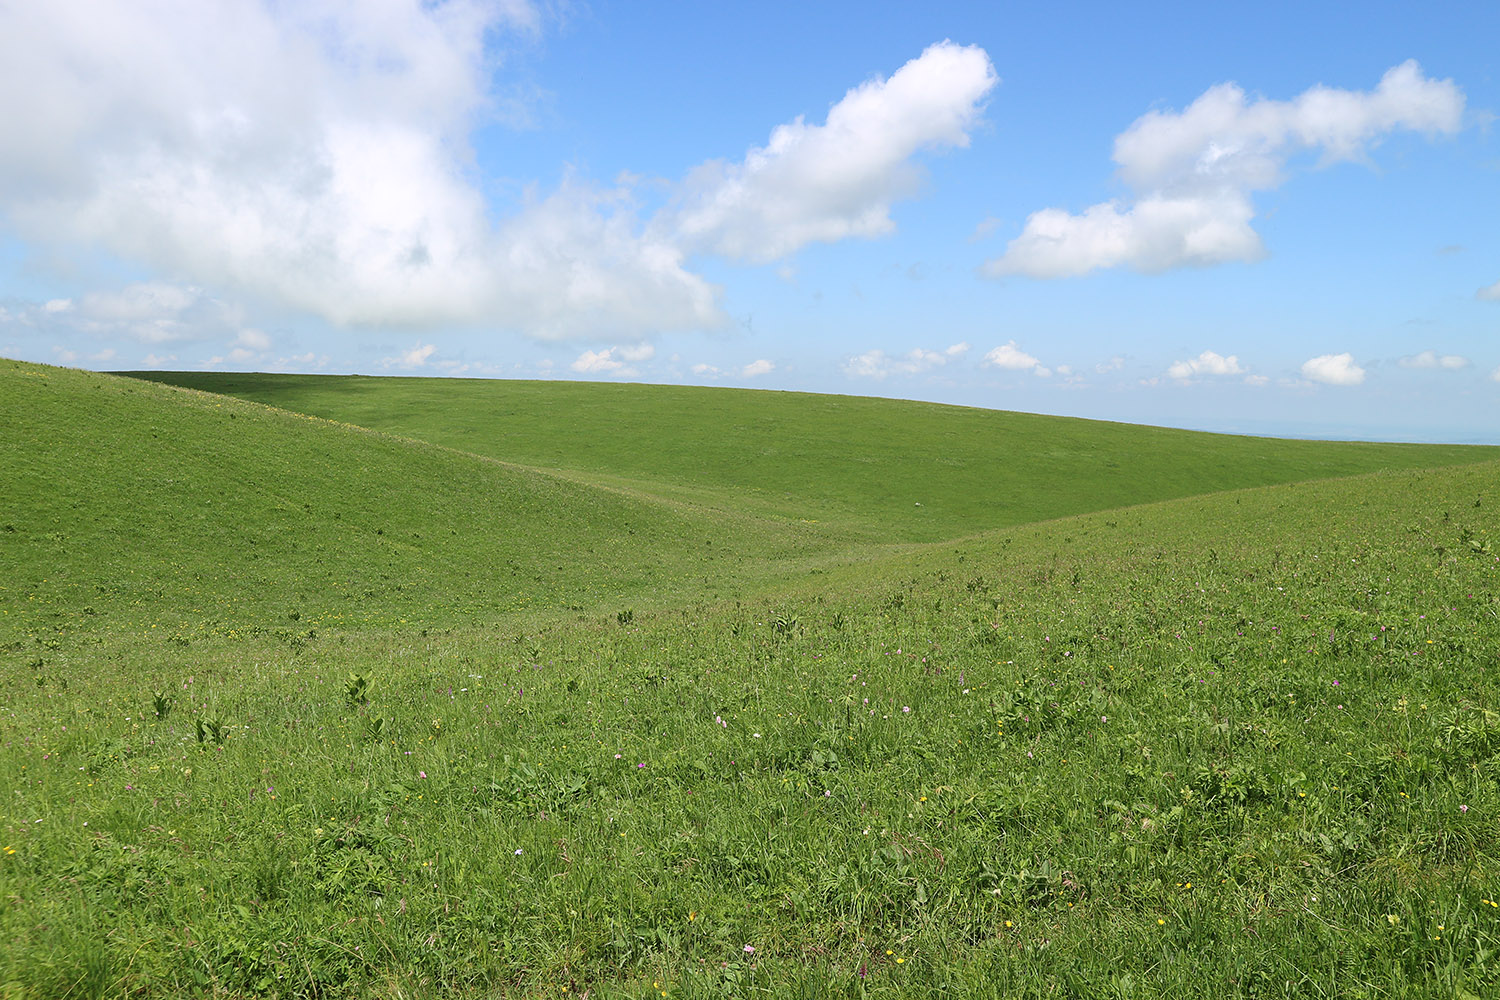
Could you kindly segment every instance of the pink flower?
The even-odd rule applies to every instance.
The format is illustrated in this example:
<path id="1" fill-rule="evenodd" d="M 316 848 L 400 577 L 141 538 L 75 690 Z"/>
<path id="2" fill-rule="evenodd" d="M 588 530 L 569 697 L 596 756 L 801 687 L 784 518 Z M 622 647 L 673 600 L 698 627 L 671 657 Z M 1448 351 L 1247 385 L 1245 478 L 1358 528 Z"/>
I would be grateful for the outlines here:
<path id="1" fill-rule="evenodd" d="M 1461 812 L 1466 813 L 1469 808 L 1467 804 L 1464 804 L 1459 807 Z"/>
<path id="2" fill-rule="evenodd" d="M 749 954 L 754 954 L 755 949 L 752 945 L 746 944 L 743 948 L 744 953 Z"/>
<path id="3" fill-rule="evenodd" d="M 424 779 L 428 778 L 424 771 L 419 771 L 419 778 Z"/>

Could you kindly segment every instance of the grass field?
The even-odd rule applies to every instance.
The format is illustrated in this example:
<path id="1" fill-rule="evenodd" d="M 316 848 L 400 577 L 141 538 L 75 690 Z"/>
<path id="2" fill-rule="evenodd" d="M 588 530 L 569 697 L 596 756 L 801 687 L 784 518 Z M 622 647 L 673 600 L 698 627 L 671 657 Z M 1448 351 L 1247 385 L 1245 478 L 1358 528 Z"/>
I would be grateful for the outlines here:
<path id="1" fill-rule="evenodd" d="M 0 544 L 0 996 L 679 997 L 1486 997 L 1500 991 L 1500 551 L 1495 450 L 1265 441 L 881 401 L 640 387 L 240 376 L 216 387 L 316 416 L 146 382 L 0 362 L 5 498 Z"/>

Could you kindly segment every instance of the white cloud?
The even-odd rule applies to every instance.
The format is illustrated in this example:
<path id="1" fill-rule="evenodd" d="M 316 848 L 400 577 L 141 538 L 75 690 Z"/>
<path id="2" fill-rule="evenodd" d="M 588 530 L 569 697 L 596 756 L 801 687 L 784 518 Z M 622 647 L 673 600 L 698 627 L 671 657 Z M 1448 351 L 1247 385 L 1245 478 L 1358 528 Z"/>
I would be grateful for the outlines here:
<path id="1" fill-rule="evenodd" d="M 54 350 L 59 360 L 64 364 L 71 364 L 80 360 L 84 360 L 93 363 L 105 362 L 113 359 L 116 355 L 116 350 L 109 348 L 90 354 L 85 355 L 77 351 L 56 346 Z"/>
<path id="2" fill-rule="evenodd" d="M 941 353 L 918 348 L 900 356 L 890 356 L 880 349 L 874 349 L 846 360 L 842 368 L 846 374 L 853 377 L 867 377 L 881 380 L 894 375 L 913 375 L 945 365 L 950 359 L 961 356 L 968 348 L 968 344 L 957 344 Z"/>
<path id="3" fill-rule="evenodd" d="M 268 351 L 271 346 L 271 341 L 268 335 L 258 329 L 247 328 L 241 330 L 238 335 L 236 341 L 237 346 L 244 349 L 260 352 Z"/>
<path id="4" fill-rule="evenodd" d="M 1235 355 L 1222 356 L 1212 351 L 1205 350 L 1196 358 L 1185 361 L 1176 361 L 1168 369 L 1166 373 L 1168 377 L 1182 381 L 1191 380 L 1200 376 L 1222 376 L 1242 374 L 1246 372 Z"/>
<path id="5" fill-rule="evenodd" d="M 633 367 L 634 363 L 650 360 L 657 353 L 653 344 L 643 343 L 634 345 L 616 346 L 601 350 L 586 350 L 569 365 L 573 371 L 585 374 L 603 374 L 628 377 L 638 375 L 640 370 Z"/>
<path id="6" fill-rule="evenodd" d="M 696 363 L 691 368 L 692 373 L 699 376 L 716 376 L 721 374 L 721 370 L 715 366 L 705 363 Z"/>
<path id="7" fill-rule="evenodd" d="M 571 363 L 570 368 L 574 371 L 587 374 L 617 374 L 627 370 L 626 363 L 614 357 L 614 348 L 599 351 L 585 350 L 580 356 Z"/>
<path id="8" fill-rule="evenodd" d="M 385 358 L 380 362 L 383 367 L 413 369 L 425 367 L 436 350 L 435 345 L 418 343 L 414 347 L 394 357 Z M 247 353 L 239 349 L 230 352 L 230 360 L 244 360 L 235 357 L 236 353 Z"/>
<path id="9" fill-rule="evenodd" d="M 646 343 L 615 348 L 621 358 L 628 362 L 637 362 L 649 360 L 655 356 L 656 350 L 653 344 Z"/>
<path id="10" fill-rule="evenodd" d="M 1500 367 L 1498 367 L 1491 373 L 1490 378 L 1496 382 L 1500 382 Z"/>
<path id="11" fill-rule="evenodd" d="M 1402 367 L 1418 369 L 1428 369 L 1439 368 L 1449 370 L 1455 370 L 1465 368 L 1470 363 L 1468 359 L 1461 356 L 1451 355 L 1438 355 L 1435 351 L 1428 349 L 1416 355 L 1399 358 L 1399 363 Z"/>
<path id="12" fill-rule="evenodd" d="M 1495 283 L 1480 289 L 1476 292 L 1476 297 L 1481 300 L 1492 301 L 1500 301 L 1500 281 L 1496 281 Z"/>
<path id="13" fill-rule="evenodd" d="M 872 238 L 892 232 L 891 204 L 918 193 L 923 173 L 911 160 L 920 150 L 968 146 L 970 130 L 979 119 L 983 99 L 999 80 L 984 50 L 946 41 L 931 46 L 885 80 L 876 78 L 852 89 L 829 111 L 824 125 L 808 125 L 801 117 L 774 129 L 766 146 L 752 148 L 741 163 L 712 161 L 699 166 L 685 179 L 675 204 L 656 221 L 684 248 L 762 264 L 789 255 L 811 242 L 832 243 L 849 237 Z"/>
<path id="14" fill-rule="evenodd" d="M 960 342 L 948 347 L 944 353 L 950 358 L 955 358 L 962 357 L 971 349 L 971 345 L 967 342 Z"/>
<path id="15" fill-rule="evenodd" d="M 1230 82 L 1212 87 L 1182 112 L 1152 110 L 1116 138 L 1114 156 L 1121 178 L 1137 193 L 1134 199 L 1096 204 L 1077 215 L 1053 207 L 1033 213 L 1003 255 L 985 265 L 991 275 L 1021 274 L 1042 279 L 1079 275 L 1098 268 L 1127 266 L 1146 272 L 1259 258 L 1265 251 L 1253 227 L 1252 193 L 1281 185 L 1288 160 L 1299 151 L 1316 151 L 1322 164 L 1363 158 L 1386 134 L 1403 128 L 1431 135 L 1458 131 L 1466 98 L 1451 80 L 1429 80 L 1413 60 L 1387 70 L 1375 90 L 1359 92 L 1316 86 L 1289 101 L 1248 100 L 1244 91 Z"/>
<path id="16" fill-rule="evenodd" d="M 1359 385 L 1365 380 L 1366 371 L 1355 363 L 1352 354 L 1346 353 L 1323 355 L 1309 359 L 1301 367 L 1301 372 L 1304 377 L 1310 380 L 1332 385 Z"/>
<path id="17" fill-rule="evenodd" d="M 80 337 L 96 340 L 126 340 L 150 345 L 217 340 L 245 348 L 266 349 L 258 345 L 270 343 L 264 332 L 245 327 L 242 308 L 208 294 L 199 287 L 154 281 L 132 283 L 115 290 L 93 291 L 74 299 L 57 299 L 20 306 L 11 319 L 57 341 L 73 341 Z"/>
<path id="18" fill-rule="evenodd" d="M 1022 351 L 1017 347 L 1016 341 L 1012 340 L 1006 344 L 995 348 L 987 352 L 982 362 L 984 366 L 1018 371 L 1031 370 L 1041 377 L 1051 376 L 1050 370 L 1042 366 L 1037 358 Z"/>
<path id="19" fill-rule="evenodd" d="M 161 368 L 169 364 L 177 361 L 177 355 L 173 354 L 162 355 L 158 355 L 154 353 L 149 353 L 144 357 L 143 362 L 148 368 Z"/>
<path id="20" fill-rule="evenodd" d="M 1246 385 L 1257 387 L 1261 387 L 1269 384 L 1271 380 L 1268 376 L 1262 375 L 1247 375 L 1243 380 Z"/>
<path id="21" fill-rule="evenodd" d="M 741 371 L 742 377 L 752 378 L 767 374 L 775 370 L 775 364 L 769 360 L 764 359 L 760 359 L 747 364 Z"/>
<path id="22" fill-rule="evenodd" d="M 1122 369 L 1125 364 L 1125 358 L 1122 356 L 1114 356 L 1107 361 L 1099 363 L 1094 366 L 1096 373 L 1103 374 Z"/>
<path id="23" fill-rule="evenodd" d="M 541 22 L 536 7 L 519 0 L 382 0 L 370 3 L 322 0 L 285 4 L 238 0 L 209 4 L 150 2 L 101 5 L 91 0 L 49 0 L 0 8 L 0 210 L 23 238 L 98 250 L 345 325 L 419 328 L 458 323 L 501 325 L 543 338 L 701 328 L 721 322 L 713 286 L 685 270 L 677 247 L 643 232 L 628 187 L 600 188 L 568 179 L 551 193 L 535 193 L 498 225 L 473 178 L 468 132 L 493 114 L 494 39 L 506 30 L 535 31 Z"/>

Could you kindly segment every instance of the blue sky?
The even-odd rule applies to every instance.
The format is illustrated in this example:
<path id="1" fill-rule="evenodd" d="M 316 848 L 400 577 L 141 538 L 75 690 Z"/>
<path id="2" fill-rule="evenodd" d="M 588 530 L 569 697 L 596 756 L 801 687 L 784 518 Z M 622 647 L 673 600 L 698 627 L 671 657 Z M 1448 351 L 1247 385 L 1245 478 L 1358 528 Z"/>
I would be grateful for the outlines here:
<path id="1" fill-rule="evenodd" d="M 647 381 L 879 395 L 1197 428 L 1304 436 L 1500 442 L 1500 87 L 1493 60 L 1500 10 L 1490 5 L 1058 5 L 1022 12 L 997 4 L 724 5 L 513 0 L 311 0 L 301 3 L 59 0 L 0 8 L 0 356 L 88 367 L 308 371 Z"/>

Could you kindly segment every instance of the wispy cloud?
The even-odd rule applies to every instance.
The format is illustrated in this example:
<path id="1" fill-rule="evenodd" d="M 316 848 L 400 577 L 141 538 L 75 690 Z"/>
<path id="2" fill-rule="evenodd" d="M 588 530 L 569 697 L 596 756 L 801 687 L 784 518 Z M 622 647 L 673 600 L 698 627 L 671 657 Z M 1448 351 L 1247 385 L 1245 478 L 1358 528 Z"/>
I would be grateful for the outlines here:
<path id="1" fill-rule="evenodd" d="M 846 360 L 842 368 L 847 375 L 882 380 L 890 376 L 914 375 L 944 366 L 950 361 L 961 357 L 971 349 L 969 343 L 957 343 L 941 352 L 918 348 L 898 356 L 892 356 L 880 349 L 874 349 Z"/>
<path id="2" fill-rule="evenodd" d="M 1398 362 L 1401 367 L 1416 369 L 1436 369 L 1455 370 L 1467 367 L 1470 363 L 1468 359 L 1457 355 L 1439 355 L 1433 350 L 1429 349 L 1415 355 L 1400 358 Z"/>
<path id="3" fill-rule="evenodd" d="M 630 377 L 641 374 L 633 364 L 649 360 L 655 356 L 655 347 L 648 343 L 618 346 L 596 351 L 587 349 L 569 365 L 573 371 L 585 374 L 603 374 L 615 376 Z"/>

